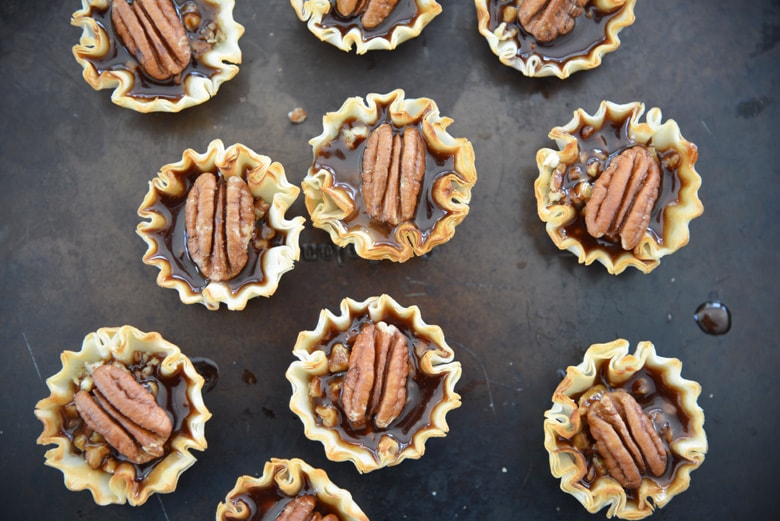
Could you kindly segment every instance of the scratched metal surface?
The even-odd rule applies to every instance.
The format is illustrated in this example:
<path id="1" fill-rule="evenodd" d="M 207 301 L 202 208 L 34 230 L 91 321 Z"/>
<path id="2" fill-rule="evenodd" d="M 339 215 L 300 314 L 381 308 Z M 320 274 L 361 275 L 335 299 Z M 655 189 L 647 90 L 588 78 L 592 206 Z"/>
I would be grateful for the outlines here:
<path id="1" fill-rule="evenodd" d="M 240 474 L 257 474 L 270 457 L 299 457 L 327 471 L 333 481 L 349 491 L 372 520 L 592 519 L 550 474 L 542 439 L 542 419 L 563 368 L 578 363 L 588 344 L 621 338 L 653 341 L 661 355 L 681 358 L 684 377 L 700 381 L 710 449 L 703 466 L 693 473 L 691 488 L 653 516 L 659 519 L 773 518 L 780 510 L 775 490 L 780 458 L 776 449 L 780 321 L 780 229 L 777 225 L 780 176 L 776 126 L 780 118 L 780 3 L 770 0 L 734 4 L 725 0 L 639 1 L 636 24 L 622 32 L 623 45 L 598 68 L 566 79 L 530 79 L 500 64 L 477 31 L 473 1 L 443 0 L 444 11 L 419 37 L 392 51 L 356 56 L 317 41 L 297 19 L 288 1 L 239 1 L 234 15 L 245 27 L 242 71 L 209 102 L 178 114 L 140 114 L 112 105 L 108 91 L 93 92 L 70 52 L 80 33 L 68 23 L 77 0 L 5 0 L 0 3 L 0 154 L 2 161 L 0 200 L 0 493 L 4 519 L 212 520 L 217 506 Z M 473 141 L 479 174 L 468 216 L 451 240 L 427 257 L 399 265 L 332 255 L 327 235 L 308 226 L 302 238 L 305 253 L 271 298 L 256 298 L 242 312 L 210 312 L 200 305 L 183 305 L 175 292 L 155 286 L 156 269 L 140 263 L 145 246 L 135 234 L 136 212 L 152 177 L 189 147 L 202 151 L 213 138 L 242 143 L 283 163 L 290 181 L 300 184 L 312 159 L 308 140 L 321 131 L 321 114 L 338 108 L 346 97 L 399 88 L 411 97 L 430 96 L 454 122 L 449 131 Z M 182 476 L 174 494 L 153 496 L 143 507 L 94 505 L 89 493 L 67 491 L 59 471 L 43 466 L 45 448 L 34 443 L 42 427 L 32 413 L 36 402 L 48 394 L 43 380 L 60 369 L 59 352 L 79 348 L 84 335 L 101 327 L 125 324 L 160 333 L 190 355 L 210 357 L 221 367 L 217 386 L 204 397 L 214 416 L 206 428 L 209 447 Z M 336 309 L 343 297 L 362 299 L 385 291 L 405 305 L 418 304 L 427 322 L 440 325 L 463 366 L 462 407 L 449 414 L 450 435 L 429 441 L 423 458 L 361 476 L 351 464 L 328 462 L 319 443 L 305 439 L 300 421 L 287 409 L 290 389 L 284 375 L 298 331 L 314 327 L 321 308 Z M 614 278 L 598 265 L 586 267 L 551 245 L 537 216 L 532 188 L 536 149 L 551 145 L 546 136 L 552 126 L 566 123 L 577 106 L 593 112 L 603 98 L 623 102 L 637 99 L 661 108 L 699 148 L 705 214 L 691 224 L 691 242 L 647 276 L 631 271 Z M 698 304 L 717 296 L 733 311 L 733 329 L 724 336 L 706 336 L 692 319 Z M 297 105 L 310 115 L 302 125 L 290 125 L 286 113 Z M 301 197 L 288 215 L 307 215 Z"/>

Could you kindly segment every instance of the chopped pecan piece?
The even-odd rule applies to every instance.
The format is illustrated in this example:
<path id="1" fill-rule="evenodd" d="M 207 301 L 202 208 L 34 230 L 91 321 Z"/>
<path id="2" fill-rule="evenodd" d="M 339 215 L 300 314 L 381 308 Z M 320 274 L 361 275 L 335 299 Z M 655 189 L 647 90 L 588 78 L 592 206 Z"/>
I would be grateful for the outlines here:
<path id="1" fill-rule="evenodd" d="M 362 24 L 365 28 L 372 29 L 376 27 L 386 19 L 398 3 L 398 0 L 369 0 L 366 10 L 361 19 Z"/>
<path id="2" fill-rule="evenodd" d="M 124 45 L 137 60 L 142 68 L 150 77 L 161 81 L 179 75 L 191 61 L 191 51 L 185 29 L 171 0 L 111 0 L 111 19 Z"/>
<path id="3" fill-rule="evenodd" d="M 385 429 L 398 417 L 406 403 L 406 383 L 409 367 L 407 339 L 398 329 L 381 321 L 378 325 L 364 324 L 356 338 L 350 354 L 349 366 L 345 379 L 341 397 L 342 407 L 351 425 L 358 429 L 365 428 L 371 421 L 377 429 Z"/>
<path id="4" fill-rule="evenodd" d="M 369 0 L 337 0 L 335 1 L 337 13 L 343 17 L 347 18 L 356 16 L 364 10 Z"/>
<path id="5" fill-rule="evenodd" d="M 362 180 L 362 194 L 367 213 L 375 220 L 394 225 L 411 220 L 414 216 L 425 171 L 425 143 L 417 127 L 407 125 L 402 134 L 394 134 L 390 124 L 384 123 L 369 134 L 363 157 Z"/>
<path id="6" fill-rule="evenodd" d="M 248 260 L 248 246 L 255 228 L 255 212 L 254 199 L 245 181 L 238 176 L 232 176 L 228 179 L 209 173 L 199 175 L 188 194 L 185 210 L 188 253 L 204 276 L 216 281 L 223 281 L 231 279 L 243 269 Z"/>
<path id="7" fill-rule="evenodd" d="M 612 160 L 608 167 L 595 181 L 592 194 L 585 207 L 585 222 L 588 233 L 597 238 L 604 236 L 614 241 L 620 241 L 623 249 L 630 250 L 636 246 L 646 231 L 650 220 L 652 210 L 658 197 L 661 175 L 657 157 L 654 151 L 643 146 L 634 146 L 624 151 Z"/>
<path id="8" fill-rule="evenodd" d="M 639 487 L 644 473 L 648 470 L 655 476 L 660 476 L 665 472 L 667 461 L 667 450 L 649 418 L 631 395 L 623 391 L 616 391 L 603 394 L 600 398 L 589 406 L 587 413 L 587 421 L 591 436 L 594 437 L 596 450 L 603 459 L 609 475 L 620 483 L 625 489 L 635 489 Z"/>
<path id="9" fill-rule="evenodd" d="M 518 13 L 518 19 L 524 30 L 530 34 L 539 42 L 546 43 L 551 41 L 570 32 L 574 28 L 575 20 L 582 12 L 588 0 L 523 0 L 520 5 Z"/>
<path id="10" fill-rule="evenodd" d="M 96 432 L 102 435 L 111 446 L 134 463 L 144 463 L 163 455 L 165 443 L 171 435 L 172 423 L 166 411 L 159 406 L 154 398 L 129 372 L 114 365 L 104 364 L 95 369 L 92 374 L 95 388 L 92 394 L 82 390 L 77 393 L 74 400 L 77 411 L 87 425 Z"/>

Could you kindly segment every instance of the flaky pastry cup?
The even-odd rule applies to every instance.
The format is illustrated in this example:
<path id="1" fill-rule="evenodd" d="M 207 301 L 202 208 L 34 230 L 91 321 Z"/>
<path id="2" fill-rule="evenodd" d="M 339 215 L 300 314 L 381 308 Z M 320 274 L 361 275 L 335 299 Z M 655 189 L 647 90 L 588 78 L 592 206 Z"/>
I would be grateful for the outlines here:
<path id="1" fill-rule="evenodd" d="M 83 68 L 83 78 L 94 90 L 113 89 L 111 100 L 117 105 L 143 113 L 156 112 L 176 112 L 205 102 L 216 95 L 221 84 L 231 79 L 238 73 L 242 58 L 238 42 L 244 32 L 244 27 L 233 19 L 234 0 L 199 0 L 195 3 L 206 5 L 216 10 L 215 22 L 216 32 L 210 38 L 211 48 L 196 60 L 202 68 L 212 69 L 214 73 L 186 72 L 182 78 L 183 92 L 179 95 L 167 95 L 164 87 L 156 94 L 153 79 L 143 76 L 143 81 L 152 87 L 144 86 L 141 93 L 135 94 L 133 90 L 139 78 L 131 69 L 139 67 L 131 54 L 127 63 L 111 64 L 104 69 L 98 65 L 100 60 L 116 52 L 115 47 L 124 45 L 110 35 L 105 24 L 111 24 L 110 16 L 106 21 L 98 20 L 96 13 L 104 13 L 110 9 L 110 0 L 82 0 L 82 8 L 72 14 L 71 25 L 81 28 L 82 32 L 79 43 L 73 46 L 72 51 L 76 60 Z M 169 81 L 157 85 L 169 86 Z"/>
<path id="2" fill-rule="evenodd" d="M 226 149 L 220 139 L 210 142 L 206 153 L 200 154 L 191 149 L 185 150 L 179 162 L 163 166 L 156 177 L 149 184 L 149 189 L 138 211 L 138 215 L 146 220 L 137 225 L 137 233 L 146 243 L 148 247 L 142 262 L 160 268 L 156 281 L 159 286 L 177 290 L 182 302 L 188 304 L 199 303 L 214 311 L 223 303 L 231 310 L 243 310 L 249 299 L 259 296 L 271 296 L 276 290 L 282 275 L 293 268 L 300 255 L 299 238 L 305 218 L 299 216 L 287 220 L 284 215 L 300 194 L 300 189 L 288 182 L 283 166 L 241 144 L 234 144 Z M 271 243 L 259 253 L 259 259 L 253 271 L 262 275 L 244 283 L 240 280 L 241 274 L 228 281 L 213 281 L 202 276 L 186 251 L 186 241 L 180 236 L 181 244 L 172 246 L 168 244 L 176 219 L 171 222 L 170 211 L 164 207 L 163 201 L 172 200 L 182 205 L 189 189 L 189 178 L 200 173 L 217 171 L 225 177 L 240 176 L 246 181 L 254 200 L 261 199 L 270 205 L 264 220 L 270 230 L 284 238 L 280 244 Z M 171 255 L 174 248 L 182 249 L 181 255 Z"/>
<path id="3" fill-rule="evenodd" d="M 265 463 L 262 476 L 258 478 L 244 475 L 238 478 L 234 487 L 228 493 L 224 501 L 218 505 L 216 517 L 217 521 L 244 521 L 257 518 L 271 512 L 279 513 L 291 499 L 303 494 L 314 495 L 320 508 L 333 513 L 342 521 L 368 521 L 368 518 L 354 501 L 349 491 L 338 487 L 329 478 L 324 470 L 314 468 L 300 459 L 281 459 L 273 458 Z M 270 507 L 264 510 L 260 508 L 259 501 L 252 499 L 256 495 L 271 503 L 271 498 L 276 499 Z"/>
<path id="4" fill-rule="evenodd" d="M 554 391 L 551 408 L 545 412 L 544 429 L 544 445 L 547 451 L 552 475 L 561 479 L 561 489 L 574 496 L 592 514 L 608 506 L 607 517 L 616 516 L 623 519 L 641 519 L 652 514 L 655 508 L 662 508 L 676 495 L 686 490 L 690 483 L 690 473 L 702 464 L 709 446 L 703 426 L 704 414 L 697 402 L 701 389 L 699 383 L 681 378 L 682 363 L 677 359 L 658 356 L 652 343 L 646 341 L 638 342 L 635 353 L 629 354 L 629 342 L 623 338 L 607 343 L 590 345 L 580 365 L 568 367 L 565 377 Z M 633 376 L 645 369 L 658 376 L 655 385 L 667 389 L 677 397 L 673 407 L 687 420 L 683 434 L 674 438 L 668 447 L 675 461 L 668 484 L 663 484 L 660 479 L 649 476 L 643 477 L 640 487 L 629 496 L 621 484 L 608 474 L 596 476 L 589 484 L 583 483 L 589 471 L 585 454 L 576 447 L 576 437 L 587 430 L 587 423 L 577 400 L 605 378 L 614 389 L 629 384 Z"/>
<path id="5" fill-rule="evenodd" d="M 391 22 L 384 22 L 367 34 L 357 18 L 352 22 L 339 26 L 335 13 L 334 0 L 290 0 L 297 16 L 319 40 L 326 42 L 348 53 L 354 47 L 357 54 L 364 54 L 369 51 L 378 50 L 393 50 L 401 43 L 419 36 L 428 23 L 441 13 L 443 7 L 434 0 L 412 0 L 406 3 L 416 4 L 417 12 L 411 24 L 405 21 L 387 26 Z M 403 7 L 401 2 L 396 8 Z M 329 17 L 335 18 L 328 22 Z"/>
<path id="6" fill-rule="evenodd" d="M 525 34 L 516 20 L 507 22 L 502 20 L 500 15 L 493 15 L 492 11 L 497 8 L 498 0 L 474 0 L 477 12 L 479 32 L 487 41 L 492 52 L 498 56 L 500 62 L 521 72 L 526 76 L 533 77 L 555 76 L 564 79 L 578 71 L 596 68 L 601 64 L 604 55 L 614 51 L 619 47 L 621 42 L 618 35 L 622 29 L 633 24 L 635 20 L 634 9 L 636 0 L 593 0 L 590 4 L 601 13 L 613 13 L 603 25 L 603 38 L 586 44 L 583 49 L 577 49 L 561 59 L 551 59 L 544 54 L 544 45 L 537 43 L 533 36 Z M 527 51 L 521 48 L 520 39 L 527 39 L 532 43 Z M 513 2 L 503 2 L 507 4 L 521 4 L 522 0 Z M 564 35 L 559 39 L 564 39 L 572 35 Z M 550 45 L 556 45 L 554 40 Z M 575 23 L 583 21 L 578 19 Z"/>
<path id="7" fill-rule="evenodd" d="M 538 215 L 546 225 L 546 231 L 557 247 L 575 253 L 579 262 L 588 265 L 596 261 L 604 265 L 609 273 L 617 275 L 630 266 L 646 274 L 658 266 L 662 257 L 676 251 L 689 242 L 689 222 L 703 213 L 703 206 L 698 196 L 702 180 L 695 168 L 698 155 L 697 147 L 682 136 L 678 124 L 673 119 L 663 122 L 660 108 L 653 108 L 648 111 L 644 122 L 640 121 L 646 107 L 640 102 L 618 104 L 608 101 L 602 101 L 597 112 L 590 116 L 582 108 L 575 109 L 573 119 L 563 127 L 554 127 L 548 137 L 556 142 L 558 150 L 544 148 L 537 151 L 536 160 L 539 174 L 534 184 Z M 588 246 L 578 238 L 566 233 L 565 228 L 579 218 L 581 211 L 567 201 L 567 196 L 557 184 L 567 168 L 579 161 L 581 152 L 578 139 L 579 132 L 586 128 L 600 129 L 607 123 L 625 121 L 630 146 L 641 145 L 654 149 L 657 154 L 675 154 L 680 160 L 674 169 L 676 197 L 660 208 L 660 199 L 653 210 L 662 213 L 663 223 L 662 230 L 655 236 L 648 230 L 632 250 L 615 251 L 601 246 Z"/>
<path id="8" fill-rule="evenodd" d="M 314 226 L 327 231 L 335 244 L 343 248 L 351 243 L 360 257 L 372 260 L 387 260 L 402 262 L 430 252 L 433 248 L 450 240 L 454 235 L 456 226 L 468 215 L 472 189 L 477 180 L 477 174 L 473 147 L 468 139 L 452 137 L 446 129 L 454 120 L 440 116 L 436 103 L 428 98 L 406 98 L 403 90 L 397 89 L 384 95 L 373 93 L 367 95 L 365 101 L 359 97 L 349 97 L 338 111 L 326 113 L 323 117 L 323 132 L 309 142 L 313 149 L 314 161 L 302 183 L 306 206 Z M 325 148 L 337 143 L 354 142 L 355 154 L 362 155 L 368 133 L 386 120 L 396 127 L 419 125 L 428 153 L 452 158 L 452 167 L 437 167 L 434 160 L 428 159 L 426 175 L 435 178 L 430 195 L 442 216 L 422 230 L 414 220 L 401 222 L 385 234 L 366 226 L 352 223 L 357 214 L 365 213 L 359 207 L 358 200 L 361 196 L 360 167 L 353 171 L 336 171 L 318 165 L 318 159 Z"/>
<path id="9" fill-rule="evenodd" d="M 333 461 L 351 461 L 361 473 L 399 464 L 406 459 L 419 459 L 424 453 L 426 441 L 432 437 L 444 437 L 449 430 L 445 414 L 461 405 L 460 396 L 454 389 L 461 375 L 461 364 L 454 360 L 454 352 L 446 343 L 441 327 L 424 323 L 418 306 L 403 307 L 387 294 L 358 302 L 346 297 L 340 304 L 340 314 L 336 315 L 325 309 L 321 311 L 316 329 L 299 333 L 293 352 L 298 359 L 289 366 L 286 375 L 292 386 L 290 408 L 303 422 L 307 438 L 321 442 L 329 459 Z M 406 425 L 404 435 L 410 438 L 401 443 L 392 430 L 412 413 L 405 409 L 397 419 L 385 429 L 379 429 L 349 437 L 343 427 L 347 421 L 343 412 L 339 410 L 340 424 L 328 428 L 317 414 L 309 390 L 313 380 L 330 374 L 328 356 L 324 350 L 338 335 L 357 328 L 366 321 L 376 324 L 382 321 L 398 327 L 411 337 L 410 355 L 416 358 L 416 373 L 418 378 L 436 379 L 438 402 L 418 404 L 425 409 L 429 408 L 428 419 L 420 418 L 413 427 Z"/>
<path id="10" fill-rule="evenodd" d="M 89 490 L 97 504 L 121 504 L 142 505 L 153 493 L 169 493 L 175 490 L 179 476 L 197 460 L 189 450 L 205 450 L 207 446 L 205 435 L 205 424 L 211 416 L 203 401 L 201 393 L 204 381 L 187 357 L 174 345 L 162 338 L 159 333 L 146 333 L 127 326 L 101 328 L 85 337 L 80 352 L 64 351 L 61 355 L 62 369 L 46 381 L 51 394 L 37 403 L 35 414 L 45 427 L 36 442 L 40 445 L 57 445 L 45 452 L 46 464 L 63 471 L 66 488 L 74 491 Z M 165 455 L 153 463 L 151 470 L 146 469 L 140 480 L 132 463 L 120 461 L 112 471 L 90 467 L 83 454 L 65 433 L 69 429 L 63 409 L 73 402 L 75 393 L 90 385 L 92 369 L 105 363 L 118 362 L 126 366 L 136 363 L 135 357 L 146 354 L 163 358 L 159 365 L 158 374 L 162 377 L 180 377 L 186 384 L 185 396 L 189 404 L 185 417 L 175 419 L 173 432 L 165 445 Z"/>

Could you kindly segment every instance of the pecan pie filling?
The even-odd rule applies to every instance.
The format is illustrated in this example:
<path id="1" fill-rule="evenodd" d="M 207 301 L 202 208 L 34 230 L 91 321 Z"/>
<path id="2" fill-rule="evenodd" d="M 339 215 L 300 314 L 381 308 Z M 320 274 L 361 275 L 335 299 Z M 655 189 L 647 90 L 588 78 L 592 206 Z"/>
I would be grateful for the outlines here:
<path id="1" fill-rule="evenodd" d="M 162 194 L 147 210 L 163 216 L 162 227 L 147 230 L 147 236 L 156 242 L 158 249 L 156 256 L 170 261 L 172 276 L 187 283 L 194 292 L 202 291 L 212 280 L 226 283 L 234 293 L 246 284 L 264 281 L 262 265 L 263 254 L 270 248 L 286 243 L 286 231 L 272 228 L 266 218 L 269 205 L 260 198 L 256 199 L 249 193 L 245 180 L 237 176 L 226 178 L 220 173 L 201 172 L 196 166 L 179 174 L 187 189 L 180 197 Z"/>
<path id="2" fill-rule="evenodd" d="M 318 424 L 336 430 L 342 440 L 369 450 L 378 458 L 380 440 L 388 435 L 397 443 L 399 452 L 409 445 L 418 431 L 430 425 L 433 408 L 444 399 L 444 375 L 428 375 L 420 369 L 420 360 L 426 351 L 437 349 L 432 340 L 414 333 L 409 323 L 397 316 L 374 324 L 365 316 L 355 318 L 347 331 L 339 332 L 331 331 L 315 349 L 321 350 L 328 357 L 328 374 L 313 377 L 309 385 L 309 393 Z"/>
<path id="3" fill-rule="evenodd" d="M 133 74 L 135 79 L 127 95 L 137 98 L 162 98 L 176 100 L 186 95 L 184 79 L 191 75 L 209 79 L 219 71 L 199 59 L 209 51 L 218 38 L 218 28 L 216 22 L 219 7 L 206 0 L 175 1 L 171 0 L 112 0 L 103 8 L 90 5 L 87 15 L 95 20 L 100 28 L 105 31 L 109 41 L 109 50 L 103 57 L 85 57 L 101 75 L 105 71 L 127 71 Z"/>
<path id="4" fill-rule="evenodd" d="M 191 410 L 187 390 L 191 382 L 181 369 L 165 377 L 158 371 L 164 356 L 138 352 L 134 354 L 134 363 L 127 365 L 117 361 L 107 361 L 93 369 L 91 374 L 80 383 L 81 390 L 74 395 L 75 399 L 61 408 L 62 420 L 60 434 L 70 440 L 73 451 L 83 456 L 91 468 L 112 473 L 120 463 L 129 463 L 135 468 L 135 481 L 142 481 L 170 450 L 169 440 L 179 435 L 188 436 L 186 420 Z"/>
<path id="5" fill-rule="evenodd" d="M 679 466 L 692 463 L 669 448 L 674 441 L 692 434 L 691 420 L 685 412 L 679 393 L 665 385 L 660 371 L 647 367 L 640 369 L 627 381 L 617 385 L 610 383 L 606 373 L 609 361 L 605 359 L 597 369 L 596 385 L 588 391 L 570 396 L 578 404 L 583 418 L 581 431 L 569 439 L 559 436 L 557 441 L 560 451 L 579 451 L 586 459 L 587 472 L 579 481 L 582 486 L 590 489 L 597 479 L 604 476 L 610 476 L 622 485 L 628 499 L 636 499 L 634 494 L 645 477 L 651 479 L 664 489 L 675 479 Z"/>
<path id="6" fill-rule="evenodd" d="M 491 32 L 496 31 L 501 24 L 505 24 L 505 34 L 512 36 L 517 45 L 517 56 L 525 60 L 532 55 L 540 56 L 543 62 L 562 63 L 573 57 L 586 56 L 594 49 L 607 40 L 605 27 L 609 20 L 617 16 L 623 6 L 605 11 L 600 10 L 593 1 L 583 0 L 524 0 L 518 5 L 517 0 L 488 0 L 488 10 L 490 14 L 488 27 Z"/>
<path id="7" fill-rule="evenodd" d="M 607 252 L 615 259 L 625 251 L 634 249 L 643 235 L 648 232 L 658 245 L 664 245 L 664 210 L 678 202 L 681 182 L 677 171 L 680 157 L 674 149 L 664 151 L 656 150 L 651 143 L 641 144 L 632 139 L 629 129 L 630 115 L 619 119 L 609 112 L 602 128 L 595 128 L 583 122 L 571 133 L 576 137 L 579 154 L 578 160 L 572 164 L 558 166 L 552 188 L 561 196 L 559 203 L 571 205 L 576 211 L 575 219 L 564 226 L 558 232 L 562 238 L 570 237 L 579 240 L 586 250 L 601 249 Z"/>

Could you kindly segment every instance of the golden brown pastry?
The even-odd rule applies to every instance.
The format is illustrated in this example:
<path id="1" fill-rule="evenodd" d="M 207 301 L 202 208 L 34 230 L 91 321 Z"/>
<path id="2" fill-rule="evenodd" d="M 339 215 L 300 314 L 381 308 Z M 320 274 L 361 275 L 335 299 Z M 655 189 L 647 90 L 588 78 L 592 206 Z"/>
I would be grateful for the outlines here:
<path id="1" fill-rule="evenodd" d="M 697 402 L 701 389 L 698 383 L 683 379 L 680 373 L 682 365 L 679 360 L 657 356 L 653 343 L 640 341 L 634 353 L 628 353 L 629 342 L 619 339 L 609 343 L 591 345 L 580 365 L 568 367 L 565 377 L 553 394 L 553 406 L 545 413 L 544 430 L 552 475 L 561 479 L 561 489 L 575 496 L 591 514 L 608 507 L 607 516 L 625 519 L 642 519 L 668 504 L 671 499 L 688 488 L 691 472 L 702 464 L 709 445 L 703 428 L 704 414 Z"/>
<path id="2" fill-rule="evenodd" d="M 635 0 L 475 0 L 477 11 L 479 31 L 502 63 L 532 77 L 556 76 L 563 79 L 578 71 L 599 67 L 605 54 L 615 51 L 621 43 L 618 35 L 622 29 L 633 24 Z"/>
<path id="3" fill-rule="evenodd" d="M 116 328 L 101 328 L 85 338 L 80 351 L 65 351 L 61 354 L 63 369 L 46 381 L 51 394 L 37 403 L 35 413 L 45 426 L 37 444 L 57 446 L 46 451 L 46 464 L 63 471 L 66 487 L 72 490 L 89 490 L 97 504 L 124 503 L 142 505 L 152 493 L 171 493 L 176 487 L 179 475 L 196 461 L 190 450 L 205 450 L 207 445 L 204 433 L 205 423 L 211 416 L 201 397 L 204 380 L 179 348 L 163 339 L 158 333 L 144 333 L 130 326 Z"/>
<path id="4" fill-rule="evenodd" d="M 285 214 L 300 193 L 300 189 L 288 182 L 282 165 L 238 143 L 226 148 L 220 140 L 213 140 L 204 155 L 187 148 L 180 162 L 163 166 L 155 179 L 150 182 L 149 190 L 137 213 L 145 219 L 136 229 L 148 246 L 143 262 L 161 269 L 156 282 L 162 287 L 177 289 L 183 303 L 200 303 L 213 311 L 223 302 L 230 310 L 243 310 L 249 299 L 258 296 L 271 296 L 277 289 L 281 276 L 292 268 L 300 254 L 299 237 L 303 227 L 304 217 L 285 218 Z"/>
<path id="5" fill-rule="evenodd" d="M 358 55 L 373 50 L 392 50 L 402 43 L 419 35 L 428 23 L 441 13 L 443 7 L 435 0 L 291 0 L 291 4 L 298 17 L 317 38 L 347 52 L 354 47 Z"/>
<path id="6" fill-rule="evenodd" d="M 233 20 L 234 0 L 82 0 L 82 8 L 73 14 L 71 24 L 82 29 L 81 41 L 72 48 L 75 59 L 82 65 L 84 79 L 95 89 L 114 89 L 111 98 L 117 105 L 144 113 L 156 111 L 175 112 L 203 103 L 216 95 L 221 84 L 233 78 L 238 72 L 242 57 L 238 42 L 245 29 Z"/>
<path id="7" fill-rule="evenodd" d="M 684 139 L 674 119 L 663 123 L 660 108 L 650 109 L 643 123 L 644 104 L 636 102 L 619 105 L 605 100 L 593 116 L 578 108 L 568 125 L 553 128 L 549 135 L 557 144 L 558 150 L 545 148 L 538 151 L 536 159 L 539 173 L 534 185 L 539 217 L 546 223 L 547 233 L 559 249 L 571 251 L 583 263 L 601 262 L 611 274 L 618 274 L 631 266 L 647 274 L 658 266 L 662 257 L 676 251 L 689 241 L 689 222 L 703 213 L 703 207 L 698 195 L 701 179 L 695 168 L 698 152 L 696 145 Z"/>
<path id="8" fill-rule="evenodd" d="M 448 411 L 460 406 L 460 396 L 453 390 L 460 377 L 461 368 L 439 327 L 425 324 L 416 306 L 402 307 L 387 294 L 358 302 L 347 298 L 342 301 L 339 316 L 323 309 L 316 330 L 300 332 L 293 352 L 299 359 L 288 368 L 287 377 L 294 389 L 289 408 L 303 420 L 306 437 L 322 442 L 328 458 L 334 461 L 351 460 L 361 473 L 397 464 L 408 458 L 416 459 L 423 455 L 425 442 L 430 437 L 445 436 L 448 429 L 445 417 Z"/>
<path id="9" fill-rule="evenodd" d="M 452 238 L 456 227 L 468 214 L 472 188 L 477 180 L 473 148 L 468 139 L 451 137 L 445 130 L 453 120 L 441 116 L 434 101 L 426 98 L 406 99 L 401 89 L 383 95 L 370 93 L 365 100 L 357 97 L 347 99 L 339 111 L 326 114 L 323 118 L 323 133 L 311 140 L 314 161 L 303 183 L 305 202 L 314 226 L 327 231 L 335 244 L 342 247 L 353 244 L 358 255 L 366 259 L 404 262 L 415 256 L 423 255 Z"/>

